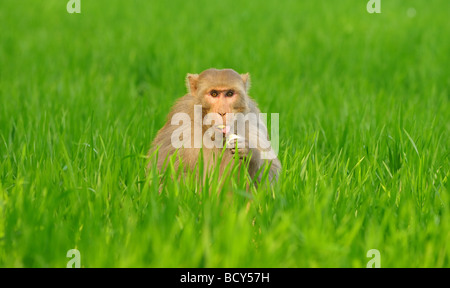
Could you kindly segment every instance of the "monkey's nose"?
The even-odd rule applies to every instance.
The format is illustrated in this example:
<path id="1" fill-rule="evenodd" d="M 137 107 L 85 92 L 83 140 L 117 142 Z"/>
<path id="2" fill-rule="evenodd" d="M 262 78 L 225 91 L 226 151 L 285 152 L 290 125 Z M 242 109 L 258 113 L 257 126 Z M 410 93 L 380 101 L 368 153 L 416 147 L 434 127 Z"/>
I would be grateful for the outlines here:
<path id="1" fill-rule="evenodd" d="M 222 118 L 223 124 L 227 123 L 226 122 L 226 113 L 218 113 Z"/>

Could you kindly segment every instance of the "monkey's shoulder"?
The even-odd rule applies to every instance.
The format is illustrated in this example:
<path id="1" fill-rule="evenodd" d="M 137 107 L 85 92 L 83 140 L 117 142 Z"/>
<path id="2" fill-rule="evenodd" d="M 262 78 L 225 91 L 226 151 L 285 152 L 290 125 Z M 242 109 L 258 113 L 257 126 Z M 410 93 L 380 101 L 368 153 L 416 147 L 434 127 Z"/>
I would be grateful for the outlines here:
<path id="1" fill-rule="evenodd" d="M 187 94 L 182 97 L 177 99 L 173 106 L 172 107 L 169 114 L 168 115 L 168 120 L 172 119 L 173 115 L 177 113 L 184 113 L 191 114 L 192 112 L 192 108 L 194 104 L 194 98 L 191 94 Z"/>
<path id="2" fill-rule="evenodd" d="M 247 104 L 250 112 L 253 113 L 261 113 L 260 108 L 259 110 L 258 105 L 254 99 L 252 99 L 249 95 L 248 98 Z"/>

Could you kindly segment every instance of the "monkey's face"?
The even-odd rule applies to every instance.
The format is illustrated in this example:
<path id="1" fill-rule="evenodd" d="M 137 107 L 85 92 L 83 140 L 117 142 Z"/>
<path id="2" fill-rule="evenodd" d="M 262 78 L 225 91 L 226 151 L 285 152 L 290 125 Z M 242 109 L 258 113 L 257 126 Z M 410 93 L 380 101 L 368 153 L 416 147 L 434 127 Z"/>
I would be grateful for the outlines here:
<path id="1" fill-rule="evenodd" d="M 209 69 L 198 75 L 188 74 L 187 79 L 187 84 L 189 91 L 194 98 L 196 103 L 203 106 L 202 107 L 204 115 L 211 113 L 217 113 L 222 119 L 222 124 L 231 123 L 234 119 L 227 119 L 227 113 L 245 113 L 248 111 L 247 98 L 247 92 L 249 85 L 249 78 L 248 74 L 239 74 L 233 70 L 229 69 L 220 70 L 214 69 Z M 230 127 L 224 127 L 224 135 L 226 131 Z"/>

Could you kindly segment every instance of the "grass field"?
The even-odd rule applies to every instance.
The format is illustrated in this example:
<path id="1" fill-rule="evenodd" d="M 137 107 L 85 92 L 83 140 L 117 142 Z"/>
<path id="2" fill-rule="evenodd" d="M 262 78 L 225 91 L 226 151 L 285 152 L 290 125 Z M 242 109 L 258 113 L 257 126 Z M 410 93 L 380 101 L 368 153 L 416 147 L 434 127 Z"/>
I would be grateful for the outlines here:
<path id="1" fill-rule="evenodd" d="M 66 267 L 68 250 L 77 248 L 81 255 L 81 267 L 366 267 L 368 249 L 379 249 L 382 267 L 450 267 L 449 131 L 450 127 L 450 4 L 448 0 L 415 1 L 381 0 L 382 14 L 369 14 L 366 10 L 367 1 L 237 1 L 143 1 L 81 0 L 81 14 L 67 14 L 65 0 L 1 0 L 0 9 L 0 267 Z M 158 193 L 158 175 L 154 170 L 146 177 L 146 154 L 157 131 L 163 125 L 173 101 L 185 94 L 185 73 L 197 73 L 210 67 L 232 68 L 241 73 L 250 72 L 252 79 L 250 94 L 259 104 L 262 112 L 280 114 L 280 159 L 284 168 L 279 181 L 274 187 L 262 187 L 246 192 L 242 183 L 229 178 L 223 190 L 217 189 L 219 180 L 213 176 L 207 184 L 211 193 L 199 193 L 201 186 L 192 178 L 165 182 L 162 194 Z"/>

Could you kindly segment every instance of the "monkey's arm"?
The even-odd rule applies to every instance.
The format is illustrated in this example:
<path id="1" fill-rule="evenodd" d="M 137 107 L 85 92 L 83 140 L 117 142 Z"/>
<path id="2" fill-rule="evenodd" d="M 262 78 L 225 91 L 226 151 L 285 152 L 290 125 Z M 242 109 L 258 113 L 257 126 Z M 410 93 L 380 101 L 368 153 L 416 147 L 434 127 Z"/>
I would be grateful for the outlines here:
<path id="1" fill-rule="evenodd" d="M 254 176 L 263 166 L 270 165 L 268 178 L 272 182 L 273 180 L 277 181 L 282 168 L 282 166 L 271 144 L 266 125 L 258 119 L 256 124 L 251 124 L 247 123 L 246 125 L 245 146 L 250 148 L 243 151 L 247 155 L 250 151 L 251 153 L 250 169 L 249 170 L 250 174 Z M 258 115 L 261 113 L 255 101 L 249 97 L 248 102 L 249 112 Z M 258 181 L 260 181 L 262 176 L 260 173 L 258 176 Z"/>
<path id="2" fill-rule="evenodd" d="M 250 159 L 249 172 L 252 178 L 261 170 L 260 174 L 258 176 L 258 182 L 261 182 L 262 173 L 266 167 L 270 166 L 268 175 L 270 182 L 277 180 L 281 169 L 281 164 L 275 152 L 272 147 L 267 135 L 267 128 L 262 124 L 256 127 L 251 125 L 247 126 L 246 136 L 232 135 L 231 139 L 226 143 L 232 154 L 238 154 L 241 159 L 245 159 L 247 157 L 251 157 Z"/>
<path id="3" fill-rule="evenodd" d="M 158 148 L 157 159 L 157 168 L 160 170 L 165 169 L 164 164 L 168 156 L 169 158 L 176 150 L 172 142 L 172 135 L 175 129 L 179 127 L 176 125 L 172 125 L 171 122 L 173 118 L 176 113 L 185 113 L 189 115 L 193 119 L 192 115 L 193 113 L 190 108 L 193 107 L 192 101 L 192 96 L 188 94 L 181 98 L 175 103 L 167 117 L 165 125 L 158 131 L 156 137 L 152 143 L 151 148 L 148 154 L 150 157 Z M 182 159 L 184 159 L 185 149 L 180 149 L 179 154 Z M 178 158 L 175 161 L 176 166 L 178 166 Z"/>

